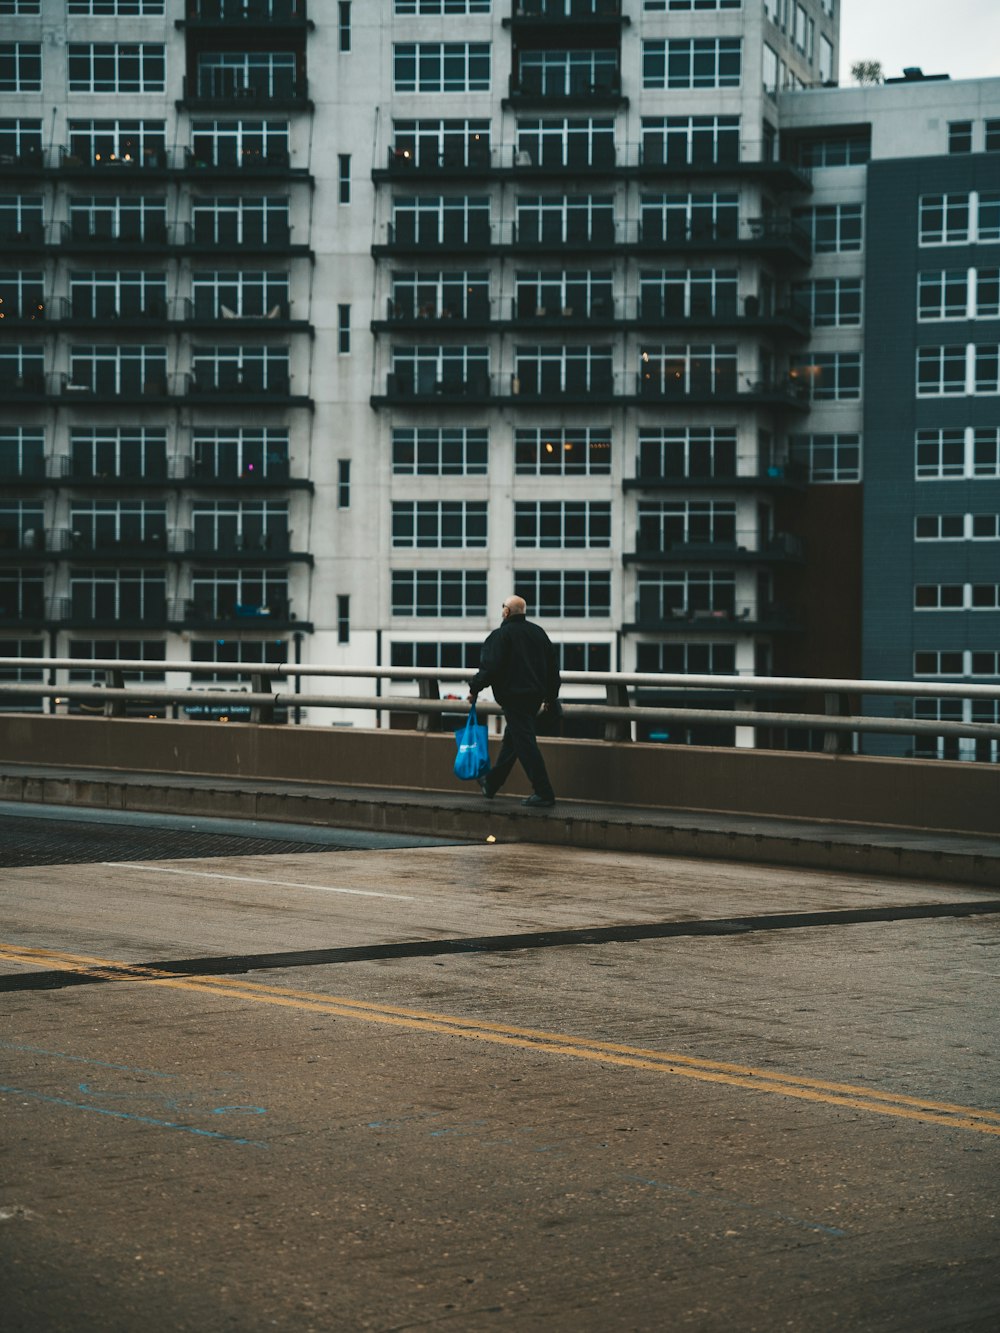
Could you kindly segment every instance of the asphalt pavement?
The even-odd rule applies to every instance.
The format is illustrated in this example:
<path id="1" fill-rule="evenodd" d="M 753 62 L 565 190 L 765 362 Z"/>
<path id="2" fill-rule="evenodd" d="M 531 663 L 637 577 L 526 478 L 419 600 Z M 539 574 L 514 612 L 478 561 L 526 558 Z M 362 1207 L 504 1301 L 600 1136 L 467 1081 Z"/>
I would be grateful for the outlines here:
<path id="1" fill-rule="evenodd" d="M 514 843 L 448 840 L 21 806 L 0 810 L 3 1165 L 0 1234 L 5 1330 L 468 1330 L 940 1330 L 993 1333 L 1000 1324 L 1000 1091 L 997 1032 L 1000 893 L 962 885 Z"/>

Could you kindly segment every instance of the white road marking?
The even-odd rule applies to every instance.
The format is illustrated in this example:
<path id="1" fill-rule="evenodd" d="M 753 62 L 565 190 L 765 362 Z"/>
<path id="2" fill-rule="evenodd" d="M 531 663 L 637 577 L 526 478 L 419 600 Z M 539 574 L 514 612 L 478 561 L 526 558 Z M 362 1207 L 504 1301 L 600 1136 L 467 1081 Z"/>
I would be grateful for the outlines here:
<path id="1" fill-rule="evenodd" d="M 264 886 L 286 887 L 359 896 L 382 898 L 404 901 L 416 901 L 413 896 L 366 890 L 293 882 L 272 880 L 210 872 L 204 872 L 156 866 L 145 863 L 102 862 L 103 867 L 130 868 L 144 871 L 232 881 Z"/>

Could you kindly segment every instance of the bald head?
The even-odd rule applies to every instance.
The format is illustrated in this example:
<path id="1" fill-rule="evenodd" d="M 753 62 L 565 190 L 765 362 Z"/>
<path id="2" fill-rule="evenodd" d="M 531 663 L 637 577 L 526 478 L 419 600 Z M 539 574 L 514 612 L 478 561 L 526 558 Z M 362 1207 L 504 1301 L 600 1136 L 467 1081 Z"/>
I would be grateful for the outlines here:
<path id="1" fill-rule="evenodd" d="M 510 616 L 522 616 L 526 615 L 527 605 L 525 599 L 517 595 L 511 595 L 503 602 L 503 612 L 505 617 Z"/>

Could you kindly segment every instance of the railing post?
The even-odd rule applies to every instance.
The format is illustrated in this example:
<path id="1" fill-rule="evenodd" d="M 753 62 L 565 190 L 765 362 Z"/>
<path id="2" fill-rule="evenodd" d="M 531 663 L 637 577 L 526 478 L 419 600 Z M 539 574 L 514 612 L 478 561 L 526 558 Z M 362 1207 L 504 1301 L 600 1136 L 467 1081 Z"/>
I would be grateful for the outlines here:
<path id="1" fill-rule="evenodd" d="M 419 712 L 416 727 L 417 731 L 432 732 L 442 730 L 442 714 Z M 422 678 L 418 680 L 419 698 L 424 699 L 437 699 L 441 698 L 439 682 L 436 678 L 426 679 Z"/>
<path id="2" fill-rule="evenodd" d="M 824 731 L 823 744 L 823 752 L 831 754 L 853 753 L 852 733 L 835 730 Z M 829 716 L 850 716 L 850 711 L 848 694 L 837 691 L 824 693 L 824 713 Z"/>
<path id="3" fill-rule="evenodd" d="M 605 741 L 628 741 L 632 739 L 631 722 L 627 720 L 610 719 L 605 721 L 604 737 Z M 630 708 L 630 700 L 627 686 L 616 682 L 607 682 L 606 687 L 606 695 L 609 706 Z"/>
<path id="4" fill-rule="evenodd" d="M 275 719 L 273 705 L 251 705 L 251 715 L 250 719 L 252 723 L 273 724 Z M 254 672 L 251 676 L 251 691 L 256 694 L 263 693 L 272 694 L 272 678 L 269 674 Z"/>
<path id="5" fill-rule="evenodd" d="M 126 716 L 126 701 L 122 699 L 116 700 L 105 700 L 103 708 L 103 714 L 105 718 L 118 717 Z M 124 675 L 120 669 L 112 669 L 105 672 L 105 688 L 124 689 Z"/>

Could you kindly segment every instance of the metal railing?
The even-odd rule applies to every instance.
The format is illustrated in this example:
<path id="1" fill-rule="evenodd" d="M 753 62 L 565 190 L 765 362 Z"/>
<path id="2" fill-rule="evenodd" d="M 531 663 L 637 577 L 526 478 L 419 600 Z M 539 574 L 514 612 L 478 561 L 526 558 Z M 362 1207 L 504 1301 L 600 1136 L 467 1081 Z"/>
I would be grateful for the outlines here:
<path id="1" fill-rule="evenodd" d="M 176 711 L 196 704 L 249 708 L 252 722 L 273 723 L 276 708 L 288 709 L 291 718 L 303 707 L 418 715 L 417 730 L 432 730 L 444 714 L 462 713 L 471 669 L 397 667 L 207 663 L 154 660 L 0 657 L 0 697 L 70 701 L 103 707 L 105 717 L 124 717 L 128 705 L 161 706 Z M 1000 723 L 885 716 L 861 715 L 848 711 L 858 698 L 947 699 L 1000 704 L 1000 684 L 983 684 L 816 678 L 568 671 L 561 674 L 564 685 L 603 689 L 605 700 L 566 701 L 562 708 L 566 718 L 605 725 L 604 740 L 629 741 L 633 726 L 664 723 L 821 731 L 825 752 L 842 752 L 849 738 L 864 734 L 969 738 L 1000 743 Z M 250 690 L 205 689 L 199 686 L 152 688 L 146 684 L 125 685 L 125 675 L 153 671 L 190 678 L 236 671 L 250 678 Z M 373 680 L 376 689 L 370 694 L 317 694 L 275 690 L 275 683 L 307 679 Z M 713 708 L 637 703 L 633 692 L 644 690 L 660 693 L 714 693 L 736 696 L 731 705 Z M 755 696 L 780 697 L 789 695 L 822 696 L 822 712 L 763 711 L 754 707 Z M 58 684 L 52 677 L 56 671 L 104 672 L 104 685 Z M 49 676 L 46 683 L 5 682 L 3 674 L 35 669 Z M 381 694 L 383 682 L 417 683 L 418 695 Z M 503 712 L 495 703 L 479 701 L 478 711 L 487 715 Z M 441 686 L 461 682 L 461 692 L 442 697 Z"/>

